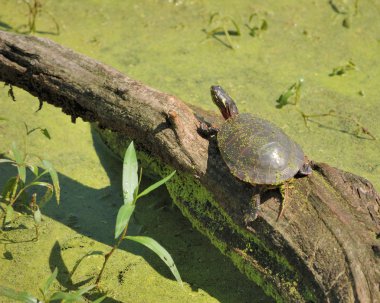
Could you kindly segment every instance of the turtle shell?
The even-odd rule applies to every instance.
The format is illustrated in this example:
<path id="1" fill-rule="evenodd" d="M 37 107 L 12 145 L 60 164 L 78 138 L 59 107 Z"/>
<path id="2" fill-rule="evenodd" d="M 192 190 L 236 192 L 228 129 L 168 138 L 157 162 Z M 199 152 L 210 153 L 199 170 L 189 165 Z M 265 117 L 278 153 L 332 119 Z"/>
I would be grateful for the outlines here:
<path id="1" fill-rule="evenodd" d="M 223 124 L 217 135 L 218 145 L 223 158 L 233 175 L 246 182 L 253 184 L 279 184 L 288 179 L 292 178 L 299 170 L 304 162 L 304 153 L 298 144 L 291 139 L 278 127 L 266 120 L 247 113 L 243 113 L 227 120 Z"/>

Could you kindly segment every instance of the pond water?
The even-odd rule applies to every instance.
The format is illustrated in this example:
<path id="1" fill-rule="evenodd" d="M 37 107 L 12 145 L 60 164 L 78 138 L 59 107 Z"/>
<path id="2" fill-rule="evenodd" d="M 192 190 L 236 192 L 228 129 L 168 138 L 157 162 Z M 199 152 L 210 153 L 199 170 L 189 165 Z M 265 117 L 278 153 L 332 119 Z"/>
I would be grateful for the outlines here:
<path id="1" fill-rule="evenodd" d="M 376 1 L 214 1 L 191 0 L 115 1 L 109 2 L 97 0 L 59 1 L 45 0 L 36 23 L 37 35 L 48 38 L 118 69 L 122 72 L 151 86 L 179 97 L 188 103 L 216 111 L 209 94 L 209 87 L 214 84 L 222 85 L 236 101 L 241 112 L 252 112 L 277 124 L 301 145 L 310 159 L 326 163 L 368 178 L 380 191 L 380 142 L 363 133 L 356 134 L 358 123 L 380 140 L 380 132 L 378 99 L 380 76 L 380 21 L 380 3 Z M 6 117 L 9 121 L 0 121 L 0 151 L 6 151 L 14 140 L 24 145 L 24 121 L 30 127 L 47 128 L 53 139 L 49 140 L 36 132 L 27 138 L 27 150 L 51 161 L 59 172 L 62 190 L 62 201 L 58 209 L 52 201 L 45 211 L 46 216 L 39 242 L 22 242 L 33 234 L 33 222 L 21 217 L 18 225 L 28 227 L 27 231 L 18 229 L 12 231 L 19 243 L 0 246 L 0 284 L 37 294 L 39 283 L 48 277 L 56 265 L 61 269 L 56 287 L 72 289 L 94 276 L 101 266 L 101 258 L 97 253 L 83 261 L 71 279 L 67 276 L 77 261 L 90 251 L 107 252 L 112 242 L 114 219 L 121 202 L 120 186 L 121 164 L 92 133 L 88 124 L 78 121 L 75 125 L 58 109 L 45 105 L 37 114 L 38 101 L 23 91 L 15 89 L 16 102 L 11 102 L 4 87 L 0 92 L 0 117 Z M 103 289 L 108 292 L 108 302 L 268 302 L 268 298 L 248 280 L 200 234 L 196 232 L 171 203 L 164 189 L 142 201 L 137 218 L 145 233 L 161 242 L 173 256 L 185 283 L 184 290 L 178 286 L 163 263 L 148 251 L 128 243 L 114 256 L 104 277 Z M 27 7 L 22 1 L 0 0 L 0 30 L 14 31 L 27 22 Z M 299 107 L 289 105 L 276 109 L 276 99 L 300 79 L 304 79 L 300 92 Z M 0 168 L 0 186 L 15 171 L 2 164 Z M 309 115 L 330 113 L 327 117 L 311 117 L 307 128 L 297 108 Z M 60 34 L 56 36 L 54 19 L 59 24 Z M 332 116 L 332 111 L 340 117 Z"/>

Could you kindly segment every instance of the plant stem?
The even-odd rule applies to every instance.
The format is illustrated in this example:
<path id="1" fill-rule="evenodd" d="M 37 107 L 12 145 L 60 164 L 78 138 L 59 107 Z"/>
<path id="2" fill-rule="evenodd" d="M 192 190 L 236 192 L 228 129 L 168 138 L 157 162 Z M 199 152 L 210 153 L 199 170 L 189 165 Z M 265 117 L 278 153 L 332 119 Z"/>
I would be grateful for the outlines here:
<path id="1" fill-rule="evenodd" d="M 121 242 L 124 238 L 126 234 L 128 228 L 128 224 L 124 229 L 122 234 L 119 238 L 117 242 L 110 251 L 105 256 L 104 262 L 100 272 L 96 280 L 95 284 L 98 286 L 100 282 L 101 278 L 108 260 L 116 249 L 118 248 Z"/>

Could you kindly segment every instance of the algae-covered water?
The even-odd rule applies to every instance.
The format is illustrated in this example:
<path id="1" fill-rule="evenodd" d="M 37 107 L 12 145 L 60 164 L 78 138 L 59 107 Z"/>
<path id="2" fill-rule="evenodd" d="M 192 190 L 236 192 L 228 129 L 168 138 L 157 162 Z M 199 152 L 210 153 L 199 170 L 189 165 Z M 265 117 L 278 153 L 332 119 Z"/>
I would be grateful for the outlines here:
<path id="1" fill-rule="evenodd" d="M 175 95 L 189 103 L 211 110 L 217 110 L 210 100 L 209 87 L 214 84 L 222 85 L 236 101 L 241 112 L 248 111 L 269 119 L 282 128 L 301 145 L 310 159 L 324 162 L 367 178 L 380 190 L 380 129 L 378 108 L 380 75 L 380 3 L 376 1 L 204 1 L 198 0 L 108 1 L 59 1 L 45 0 L 36 24 L 38 36 L 46 37 L 116 68 L 128 75 L 158 89 Z M 107 252 L 112 244 L 113 227 L 116 214 L 121 202 L 121 163 L 102 144 L 87 124 L 79 121 L 74 125 L 60 110 L 46 105 L 37 114 L 38 101 L 25 92 L 15 88 L 16 102 L 12 102 L 5 88 L 0 89 L 0 116 L 9 120 L 0 122 L 0 152 L 9 149 L 13 140 L 24 145 L 24 121 L 30 127 L 47 128 L 52 136 L 51 141 L 36 132 L 27 137 L 27 150 L 51 161 L 59 173 L 62 190 L 62 204 L 57 208 L 52 200 L 44 211 L 45 217 L 38 243 L 25 241 L 34 237 L 33 221 L 21 216 L 6 235 L 16 243 L 6 244 L 3 238 L 0 247 L 0 284 L 38 294 L 39 285 L 57 265 L 60 269 L 55 288 L 74 289 L 95 276 L 103 262 L 99 252 Z M 102 283 L 103 290 L 108 292 L 108 302 L 269 302 L 262 292 L 235 269 L 229 261 L 187 222 L 169 200 L 163 189 L 141 201 L 135 227 L 143 226 L 142 233 L 153 237 L 165 246 L 172 255 L 185 283 L 183 289 L 179 287 L 161 260 L 143 248 L 127 243 L 112 257 Z M 300 109 L 306 114 L 322 114 L 332 111 L 341 116 L 351 116 L 379 140 L 355 131 L 358 127 L 353 121 L 335 117 L 313 117 L 306 128 L 299 112 L 291 104 L 278 110 L 275 100 L 300 78 L 304 79 L 300 92 Z M 0 0 L 0 30 L 14 31 L 27 22 L 27 7 L 22 1 Z M 0 186 L 16 170 L 0 164 Z M 82 261 L 72 277 L 67 276 L 78 260 L 90 252 L 94 254 Z M 213 37 L 206 34 L 220 26 L 231 32 L 230 41 L 221 28 Z M 59 23 L 60 35 L 54 34 L 56 29 L 52 17 Z M 208 20 L 216 13 L 211 25 Z"/>

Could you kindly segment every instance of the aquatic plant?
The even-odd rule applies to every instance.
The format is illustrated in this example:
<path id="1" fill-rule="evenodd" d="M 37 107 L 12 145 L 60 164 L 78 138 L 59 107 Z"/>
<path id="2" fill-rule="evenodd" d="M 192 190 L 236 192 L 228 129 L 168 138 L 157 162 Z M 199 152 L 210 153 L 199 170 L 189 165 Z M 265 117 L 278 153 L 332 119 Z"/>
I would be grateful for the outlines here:
<path id="1" fill-rule="evenodd" d="M 352 60 L 349 60 L 346 64 L 339 66 L 335 67 L 329 75 L 330 76 L 341 76 L 345 74 L 350 71 L 357 70 L 357 68 L 355 64 Z"/>
<path id="2" fill-rule="evenodd" d="M 26 28 L 26 31 L 23 33 L 29 34 L 33 34 L 37 32 L 36 26 L 37 16 L 41 15 L 43 11 L 44 12 L 50 17 L 54 24 L 56 28 L 56 34 L 58 35 L 60 32 L 59 24 L 51 13 L 45 9 L 43 9 L 43 4 L 41 0 L 22 0 L 23 4 L 24 2 L 28 8 L 28 20 L 27 24 L 23 25 L 22 25 L 18 28 L 18 32 L 21 29 Z"/>
<path id="3" fill-rule="evenodd" d="M 104 270 L 109 259 L 113 253 L 119 246 L 124 239 L 131 240 L 147 247 L 161 258 L 169 268 L 177 281 L 182 285 L 182 281 L 180 275 L 172 258 L 165 248 L 160 245 L 157 241 L 149 237 L 143 236 L 126 236 L 127 233 L 129 221 L 135 209 L 137 200 L 142 197 L 148 194 L 155 189 L 167 182 L 175 173 L 174 171 L 166 177 L 151 185 L 143 191 L 139 193 L 139 188 L 143 171 L 140 168 L 140 173 L 138 176 L 138 164 L 133 141 L 132 141 L 126 151 L 123 163 L 123 179 L 122 184 L 124 203 L 120 208 L 117 214 L 114 237 L 116 241 L 113 247 L 104 257 L 104 262 L 100 272 L 95 283 L 98 285 L 101 279 Z"/>
<path id="4" fill-rule="evenodd" d="M 246 25 L 249 30 L 250 30 L 249 35 L 253 37 L 259 36 L 260 34 L 268 29 L 268 24 L 266 20 L 267 19 L 262 18 L 258 13 L 252 13 L 248 19 L 248 23 Z"/>
<path id="5" fill-rule="evenodd" d="M 293 105 L 297 111 L 302 116 L 305 126 L 309 127 L 308 123 L 312 118 L 329 117 L 333 117 L 344 120 L 350 123 L 356 125 L 354 130 L 351 134 L 359 138 L 361 133 L 373 140 L 376 140 L 376 138 L 355 116 L 347 114 L 341 113 L 337 113 L 335 110 L 331 109 L 324 113 L 314 114 L 308 114 L 301 110 L 300 105 L 301 97 L 300 99 L 301 88 L 303 84 L 304 80 L 300 79 L 293 84 L 286 90 L 280 96 L 276 101 L 277 103 L 276 107 L 281 108 L 287 105 Z"/>
<path id="6" fill-rule="evenodd" d="M 206 34 L 207 34 L 207 38 L 213 37 L 226 46 L 234 50 L 236 47 L 232 41 L 231 36 L 240 36 L 241 34 L 239 26 L 233 18 L 229 16 L 223 16 L 218 12 L 211 14 L 208 24 L 208 30 L 205 30 Z M 219 35 L 225 35 L 227 42 L 224 41 L 217 37 Z M 230 26 L 234 29 L 229 29 Z"/>
<path id="7" fill-rule="evenodd" d="M 339 0 L 329 0 L 329 4 L 332 9 L 336 14 L 344 16 L 343 20 L 342 21 L 342 26 L 348 29 L 349 28 L 351 27 L 352 19 L 352 18 L 358 14 L 359 2 L 359 0 L 349 1 L 351 4 L 347 1 Z"/>
<path id="8" fill-rule="evenodd" d="M 45 282 L 41 288 L 39 289 L 42 297 L 42 300 L 32 295 L 27 292 L 21 291 L 17 291 L 13 289 L 5 287 L 0 285 L 0 295 L 8 298 L 12 300 L 28 303 L 37 303 L 39 302 L 44 303 L 48 303 L 54 301 L 69 303 L 82 302 L 90 302 L 81 296 L 97 286 L 95 285 L 91 285 L 80 289 L 74 292 L 64 292 L 60 291 L 51 293 L 50 289 L 52 284 L 56 278 L 58 273 L 58 269 L 56 267 L 53 272 Z M 99 303 L 103 301 L 107 296 L 102 296 L 91 303 Z"/>
<path id="9" fill-rule="evenodd" d="M 38 240 L 38 227 L 41 221 L 41 209 L 48 201 L 52 199 L 54 192 L 56 199 L 58 205 L 60 201 L 60 189 L 58 175 L 52 164 L 48 161 L 36 155 L 31 155 L 18 148 L 17 144 L 13 141 L 10 151 L 7 152 L 8 156 L 0 159 L 0 163 L 8 163 L 17 168 L 17 172 L 16 176 L 10 177 L 3 186 L 0 198 L 0 231 L 14 220 L 14 204 L 19 201 L 24 203 L 23 205 L 33 213 L 35 223 L 36 233 L 35 240 Z M 45 192 L 41 198 L 37 199 L 37 195 L 36 188 L 44 188 Z M 49 173 L 52 183 L 41 181 L 41 178 Z M 31 181 L 27 182 L 27 168 L 31 171 L 33 176 Z M 26 202 L 28 198 L 27 191 L 33 191 L 29 205 Z M 35 164 L 38 159 L 39 166 Z M 48 134 L 46 129 L 46 134 Z"/>

